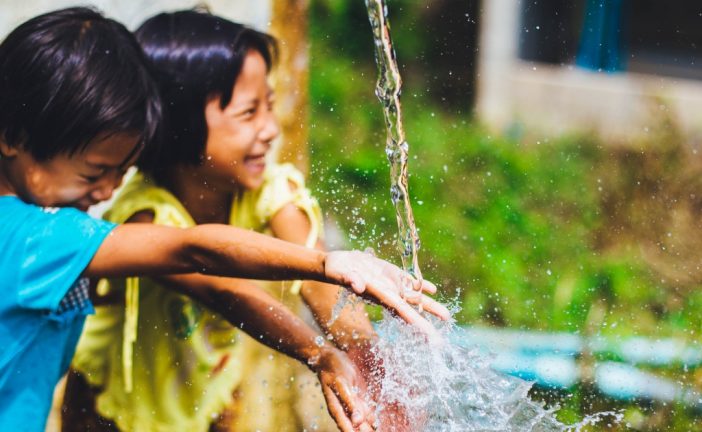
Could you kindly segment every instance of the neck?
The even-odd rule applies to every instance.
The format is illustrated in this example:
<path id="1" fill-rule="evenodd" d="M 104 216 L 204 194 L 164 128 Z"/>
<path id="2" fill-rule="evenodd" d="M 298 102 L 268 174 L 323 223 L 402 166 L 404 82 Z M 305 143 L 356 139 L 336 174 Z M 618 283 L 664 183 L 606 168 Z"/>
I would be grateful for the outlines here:
<path id="1" fill-rule="evenodd" d="M 16 195 L 16 192 L 10 180 L 9 173 L 9 161 L 0 157 L 0 195 Z"/>
<path id="2" fill-rule="evenodd" d="M 197 167 L 178 167 L 172 171 L 166 186 L 181 202 L 197 224 L 218 223 L 228 223 L 231 204 L 235 191 L 207 181 L 206 177 L 202 176 Z"/>

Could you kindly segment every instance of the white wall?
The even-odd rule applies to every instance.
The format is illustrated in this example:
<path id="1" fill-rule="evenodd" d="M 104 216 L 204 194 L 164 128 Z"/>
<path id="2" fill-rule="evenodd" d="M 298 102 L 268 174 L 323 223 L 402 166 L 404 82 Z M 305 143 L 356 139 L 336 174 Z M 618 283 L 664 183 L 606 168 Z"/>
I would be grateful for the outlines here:
<path id="1" fill-rule="evenodd" d="M 483 2 L 481 25 L 476 113 L 480 119 L 498 131 L 503 131 L 515 125 L 522 126 L 529 132 L 547 135 L 555 135 L 575 131 L 595 132 L 609 141 L 624 142 L 647 135 L 663 112 L 672 117 L 680 127 L 683 134 L 697 141 L 702 134 L 702 81 L 632 73 L 598 73 L 571 66 L 556 66 L 519 60 L 517 50 L 521 0 L 491 0 Z"/>

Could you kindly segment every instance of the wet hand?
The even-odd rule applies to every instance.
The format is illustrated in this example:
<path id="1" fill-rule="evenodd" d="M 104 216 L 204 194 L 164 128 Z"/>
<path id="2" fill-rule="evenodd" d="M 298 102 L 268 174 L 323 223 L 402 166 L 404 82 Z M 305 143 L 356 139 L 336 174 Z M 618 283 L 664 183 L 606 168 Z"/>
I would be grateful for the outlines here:
<path id="1" fill-rule="evenodd" d="M 376 352 L 372 349 L 374 341 L 368 340 L 349 346 L 346 352 L 348 356 L 362 375 L 367 389 L 367 398 L 371 398 L 369 402 L 374 409 L 376 420 L 374 424 L 377 430 L 382 431 L 407 432 L 418 430 L 416 424 L 412 426 L 406 407 L 398 403 L 385 401 L 380 409 L 383 381 L 385 374 L 385 369 L 382 359 L 376 356 Z"/>
<path id="2" fill-rule="evenodd" d="M 410 324 L 414 325 L 432 338 L 438 337 L 437 333 L 431 323 L 421 316 L 419 312 L 410 306 L 421 304 L 422 309 L 444 320 L 449 320 L 450 312 L 442 305 L 423 293 L 436 293 L 436 286 L 430 282 L 425 280 L 420 282 L 413 279 L 410 275 L 394 265 L 369 254 L 358 251 L 337 251 L 328 253 L 325 262 L 325 275 L 331 282 L 351 288 L 355 293 L 388 309 Z"/>
<path id="3" fill-rule="evenodd" d="M 338 349 L 325 346 L 316 363 L 310 365 L 317 374 L 326 400 L 329 413 L 343 432 L 353 432 L 358 431 L 369 432 L 374 430 L 375 417 L 364 399 L 366 391 L 366 385 L 361 375 L 347 356 Z"/>

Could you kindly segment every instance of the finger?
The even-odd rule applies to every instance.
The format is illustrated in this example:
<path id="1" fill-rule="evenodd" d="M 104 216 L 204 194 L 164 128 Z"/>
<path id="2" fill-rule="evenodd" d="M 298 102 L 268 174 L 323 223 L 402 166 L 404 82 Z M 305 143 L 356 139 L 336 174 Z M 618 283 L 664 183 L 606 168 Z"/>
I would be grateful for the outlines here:
<path id="1" fill-rule="evenodd" d="M 443 305 L 432 298 L 425 295 L 419 296 L 406 296 L 405 299 L 407 302 L 413 305 L 417 305 L 421 303 L 423 310 L 434 315 L 440 319 L 446 321 L 450 319 L 451 315 L 448 309 Z"/>
<path id="2" fill-rule="evenodd" d="M 351 390 L 345 379 L 339 377 L 334 380 L 334 392 L 338 399 L 345 409 L 350 415 L 353 423 L 356 426 L 360 425 L 365 419 L 366 411 L 365 403 L 360 399 L 356 393 Z"/>
<path id="3" fill-rule="evenodd" d="M 396 266 L 386 262 L 384 262 L 385 274 L 395 285 L 404 287 L 408 290 L 433 294 L 437 292 L 437 288 L 435 284 L 427 280 L 419 280 L 413 277 L 412 275 Z"/>
<path id="4" fill-rule="evenodd" d="M 420 281 L 416 280 L 413 280 L 413 287 L 415 291 L 421 291 L 429 294 L 433 294 L 437 292 L 437 288 L 436 285 L 431 282 L 426 280 L 422 280 L 420 285 Z"/>
<path id="5" fill-rule="evenodd" d="M 327 404 L 328 411 L 342 432 L 354 432 L 354 427 L 352 422 L 347 415 L 343 406 L 334 392 L 327 386 L 323 386 L 323 391 Z"/>
<path id="6" fill-rule="evenodd" d="M 367 290 L 367 294 L 373 294 L 377 302 L 394 313 L 408 323 L 416 327 L 431 338 L 438 337 L 438 333 L 431 323 L 424 318 L 408 303 L 400 297 L 398 293 L 390 289 L 376 288 L 378 289 Z"/>
<path id="7" fill-rule="evenodd" d="M 358 296 L 364 293 L 366 289 L 366 284 L 365 280 L 361 275 L 356 272 L 351 272 L 347 277 L 348 281 L 348 285 Z"/>

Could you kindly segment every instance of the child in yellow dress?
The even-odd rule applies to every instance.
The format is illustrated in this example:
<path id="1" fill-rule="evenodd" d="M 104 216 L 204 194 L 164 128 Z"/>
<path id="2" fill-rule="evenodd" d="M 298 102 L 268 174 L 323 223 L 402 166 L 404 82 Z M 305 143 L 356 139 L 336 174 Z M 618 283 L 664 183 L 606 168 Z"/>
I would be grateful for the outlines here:
<path id="1" fill-rule="evenodd" d="M 321 247 L 321 212 L 299 172 L 291 166 L 267 163 L 268 150 L 280 131 L 272 110 L 273 95 L 267 81 L 276 44 L 270 36 L 203 12 L 183 11 L 151 17 L 135 33 L 153 65 L 164 103 L 165 119 L 164 146 L 144 153 L 137 164 L 141 171 L 130 180 L 105 217 L 114 222 L 142 222 L 181 227 L 224 222 L 310 247 Z M 119 430 L 205 431 L 211 427 L 231 427 L 235 430 L 295 431 L 307 426 L 320 430 L 336 428 L 327 416 L 321 394 L 302 417 L 296 407 L 301 392 L 308 396 L 320 393 L 312 380 L 301 378 L 302 365 L 258 344 L 217 315 L 205 312 L 198 303 L 160 287 L 174 284 L 185 291 L 207 284 L 238 285 L 241 291 L 256 291 L 250 282 L 191 276 L 174 276 L 162 278 L 114 281 L 100 287 L 105 298 L 126 295 L 126 314 L 120 304 L 101 307 L 88 321 L 73 364 L 79 375 L 72 376 L 67 389 L 66 410 L 73 413 L 83 379 L 97 390 L 95 409 L 99 416 L 112 420 Z M 366 376 L 371 372 L 367 350 L 375 335 L 361 305 L 349 306 L 334 321 L 332 314 L 339 287 L 315 282 L 295 283 L 291 285 L 269 284 L 267 290 L 295 311 L 305 302 L 327 337 L 318 336 L 320 345 L 328 338 L 349 354 Z M 440 310 L 437 304 L 425 299 L 425 309 Z M 75 418 L 64 421 L 69 429 L 77 424 Z"/>

